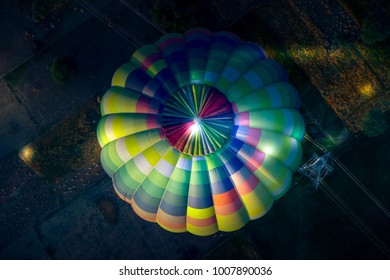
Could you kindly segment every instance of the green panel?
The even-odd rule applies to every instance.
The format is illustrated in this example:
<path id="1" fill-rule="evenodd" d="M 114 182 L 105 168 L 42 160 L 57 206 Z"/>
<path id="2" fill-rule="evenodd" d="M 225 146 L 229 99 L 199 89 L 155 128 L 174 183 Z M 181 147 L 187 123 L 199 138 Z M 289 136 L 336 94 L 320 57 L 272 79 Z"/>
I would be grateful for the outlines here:
<path id="1" fill-rule="evenodd" d="M 299 108 L 300 104 L 295 88 L 289 84 L 285 82 L 279 82 L 257 90 L 237 99 L 235 103 L 239 112 L 253 111 L 261 109 L 282 108 Z"/>
<path id="2" fill-rule="evenodd" d="M 130 199 L 134 192 L 145 178 L 149 174 L 153 168 L 165 153 L 171 148 L 169 144 L 166 140 L 163 140 L 158 142 L 133 158 L 125 163 L 122 167 L 117 170 L 113 177 L 114 183 L 117 189 L 127 189 L 128 191 L 126 197 Z"/>
<path id="3" fill-rule="evenodd" d="M 192 167 L 190 180 L 190 184 L 193 185 L 206 185 L 209 187 L 208 167 L 207 164 L 206 160 L 194 157 L 193 158 L 192 163 Z"/>
<path id="4" fill-rule="evenodd" d="M 262 164 L 254 173 L 275 198 L 279 198 L 287 191 L 290 186 L 292 177 L 291 171 L 286 167 L 279 161 L 269 156 L 265 156 L 265 158 Z"/>
<path id="5" fill-rule="evenodd" d="M 207 164 L 209 170 L 214 169 L 223 165 L 223 164 L 219 158 L 218 155 L 222 150 L 222 148 L 214 153 L 209 154 L 205 156 L 205 157 Z"/>
<path id="6" fill-rule="evenodd" d="M 253 111 L 249 112 L 249 126 L 255 128 L 260 128 L 273 131 L 282 133 L 300 140 L 303 138 L 305 132 L 305 128 L 303 120 L 300 114 L 296 110 L 292 109 L 271 109 L 265 110 Z"/>
<path id="7" fill-rule="evenodd" d="M 249 93 L 262 88 L 268 85 L 281 81 L 287 80 L 287 76 L 283 69 L 281 65 L 274 61 L 269 59 L 265 59 L 260 61 L 255 64 L 249 69 L 244 71 L 240 78 L 230 88 L 225 91 L 227 97 L 231 102 Z"/>
<path id="8" fill-rule="evenodd" d="M 294 138 L 275 132 L 263 130 L 261 136 L 259 143 L 257 144 L 257 148 L 263 152 L 268 156 L 274 157 L 276 159 L 282 162 L 287 167 L 291 170 L 295 170 L 298 166 L 301 160 L 302 156 L 302 151 L 300 142 Z"/>

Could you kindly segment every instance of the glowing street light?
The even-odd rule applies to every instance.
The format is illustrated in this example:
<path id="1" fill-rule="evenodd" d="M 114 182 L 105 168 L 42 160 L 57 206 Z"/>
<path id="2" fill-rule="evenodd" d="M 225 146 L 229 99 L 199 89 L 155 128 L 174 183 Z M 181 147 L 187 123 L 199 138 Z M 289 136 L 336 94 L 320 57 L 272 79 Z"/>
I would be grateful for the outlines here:
<path id="1" fill-rule="evenodd" d="M 369 97 L 373 95 L 374 93 L 374 89 L 372 85 L 370 84 L 366 84 L 364 85 L 359 88 L 362 95 Z"/>
<path id="2" fill-rule="evenodd" d="M 30 162 L 34 154 L 34 152 L 33 148 L 29 145 L 28 145 L 24 147 L 19 153 L 20 158 L 25 162 Z"/>

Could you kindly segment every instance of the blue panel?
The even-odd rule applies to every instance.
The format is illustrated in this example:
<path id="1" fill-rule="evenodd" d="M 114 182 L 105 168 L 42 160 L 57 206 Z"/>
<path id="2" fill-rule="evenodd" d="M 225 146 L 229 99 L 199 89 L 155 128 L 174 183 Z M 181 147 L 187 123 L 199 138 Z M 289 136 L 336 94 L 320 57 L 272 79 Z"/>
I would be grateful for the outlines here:
<path id="1" fill-rule="evenodd" d="M 147 193 L 145 192 L 143 188 L 139 188 L 135 193 L 133 197 L 134 200 L 139 207 L 143 210 L 150 213 L 157 213 L 159 202 L 160 200 L 156 198 L 152 197 Z"/>
<path id="2" fill-rule="evenodd" d="M 213 201 L 211 196 L 205 197 L 197 197 L 189 196 L 188 199 L 188 204 L 190 207 L 199 209 L 206 208 L 213 206 Z"/>
<path id="3" fill-rule="evenodd" d="M 179 64 L 179 63 L 182 64 L 186 65 L 187 59 L 185 54 L 186 53 L 182 51 L 178 51 L 170 54 L 166 57 L 165 58 L 169 66 Z M 184 67 L 183 69 L 185 69 Z M 186 70 L 187 72 L 187 69 Z"/>
<path id="4" fill-rule="evenodd" d="M 139 69 L 137 69 L 129 73 L 129 74 L 126 79 L 125 86 L 127 89 L 131 89 L 139 92 L 143 92 L 142 91 L 144 87 L 151 79 L 146 73 Z"/>
<path id="5" fill-rule="evenodd" d="M 187 51 L 192 51 L 192 49 L 197 48 L 201 49 L 205 51 L 207 50 L 209 46 L 209 42 L 202 40 L 191 40 L 186 42 Z"/>
<path id="6" fill-rule="evenodd" d="M 228 171 L 230 174 L 234 174 L 237 170 L 241 169 L 244 164 L 236 157 L 234 157 L 230 159 L 229 162 L 225 163 L 225 166 Z"/>
<path id="7" fill-rule="evenodd" d="M 162 200 L 160 206 L 161 209 L 165 212 L 173 216 L 177 216 L 177 217 L 181 216 L 185 216 L 187 212 L 187 206 L 176 206 L 169 204 L 166 200 Z M 181 197 L 180 199 L 182 199 Z"/>
<path id="8" fill-rule="evenodd" d="M 222 76 L 223 77 L 227 79 L 231 82 L 235 81 L 236 79 L 240 77 L 241 73 L 240 73 L 234 68 L 230 66 L 226 66 L 223 71 Z"/>
<path id="9" fill-rule="evenodd" d="M 232 139 L 229 139 L 226 145 L 233 153 L 233 154 L 237 154 L 240 149 L 241 149 L 244 144 L 245 143 L 235 138 L 230 138 Z"/>
<path id="10" fill-rule="evenodd" d="M 179 90 L 179 87 L 177 83 L 170 70 L 171 69 L 166 68 L 157 73 L 156 77 L 155 75 L 155 79 L 159 81 L 170 94 L 172 94 L 178 90 Z"/>

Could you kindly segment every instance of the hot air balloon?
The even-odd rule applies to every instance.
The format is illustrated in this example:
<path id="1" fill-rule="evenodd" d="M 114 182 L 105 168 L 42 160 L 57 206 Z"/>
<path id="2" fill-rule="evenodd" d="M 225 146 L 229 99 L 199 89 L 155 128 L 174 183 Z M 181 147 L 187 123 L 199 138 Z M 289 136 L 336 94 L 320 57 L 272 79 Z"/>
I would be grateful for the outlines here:
<path id="1" fill-rule="evenodd" d="M 256 43 L 243 41 L 233 34 L 223 31 L 215 33 L 202 29 L 192 29 L 183 34 L 170 33 L 162 37 L 154 44 L 146 45 L 136 50 L 131 57 L 130 62 L 123 65 L 114 73 L 111 86 L 101 99 L 101 118 L 97 130 L 98 140 L 102 148 L 101 159 L 103 168 L 112 179 L 114 188 L 119 197 L 130 204 L 135 212 L 145 220 L 158 223 L 161 227 L 172 232 L 189 232 L 196 235 L 206 236 L 221 231 L 236 231 L 247 223 L 264 215 L 271 207 L 274 201 L 284 195 L 290 186 L 293 172 L 297 169 L 302 157 L 301 141 L 305 132 L 304 122 L 299 112 L 300 101 L 296 91 L 289 82 L 285 71 L 279 63 L 267 57 L 263 49 Z"/>

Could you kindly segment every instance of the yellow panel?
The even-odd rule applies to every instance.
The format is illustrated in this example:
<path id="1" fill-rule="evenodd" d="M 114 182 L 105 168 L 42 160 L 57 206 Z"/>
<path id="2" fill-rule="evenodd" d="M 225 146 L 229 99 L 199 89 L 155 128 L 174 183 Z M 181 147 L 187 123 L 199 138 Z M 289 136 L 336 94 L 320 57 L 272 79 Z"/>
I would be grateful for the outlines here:
<path id="1" fill-rule="evenodd" d="M 258 185 L 253 191 L 245 195 L 241 196 L 241 200 L 245 206 L 251 220 L 256 219 L 262 216 L 270 209 L 272 205 L 274 200 L 272 196 L 262 185 Z"/>
<path id="2" fill-rule="evenodd" d="M 218 215 L 216 216 L 218 224 L 218 228 L 222 231 L 226 231 L 228 232 L 237 230 L 244 226 L 247 222 L 248 221 L 244 218 L 248 216 L 247 215 L 244 208 L 242 208 L 237 212 L 235 212 L 229 215 Z"/>
<path id="3" fill-rule="evenodd" d="M 116 86 L 125 87 L 127 76 L 128 78 L 129 73 L 135 69 L 136 67 L 135 65 L 131 63 L 128 63 L 117 69 L 118 70 L 114 73 L 111 84 L 112 86 Z"/>
<path id="4" fill-rule="evenodd" d="M 214 206 L 212 206 L 208 208 L 198 209 L 188 206 L 187 209 L 187 215 L 198 219 L 203 219 L 211 217 L 215 215 L 215 211 Z"/>
<path id="5" fill-rule="evenodd" d="M 205 236 L 213 234 L 217 232 L 218 230 L 218 228 L 216 224 L 210 226 L 204 227 L 198 227 L 187 223 L 187 229 L 190 233 L 201 236 Z"/>

